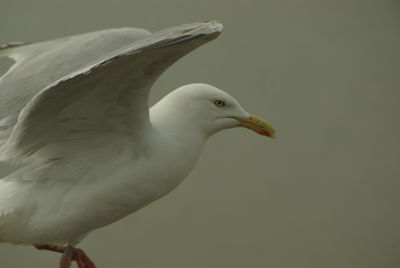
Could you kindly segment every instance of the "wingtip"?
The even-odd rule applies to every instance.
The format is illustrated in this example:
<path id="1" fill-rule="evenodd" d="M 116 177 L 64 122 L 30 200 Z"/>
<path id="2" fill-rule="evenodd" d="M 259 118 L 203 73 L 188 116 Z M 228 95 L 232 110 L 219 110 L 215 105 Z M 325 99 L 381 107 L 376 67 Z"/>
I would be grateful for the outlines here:
<path id="1" fill-rule="evenodd" d="M 180 26 L 176 26 L 181 30 L 181 34 L 201 34 L 210 35 L 219 34 L 222 32 L 223 28 L 223 24 L 217 21 L 203 21 L 205 22 L 201 22 L 186 24 L 184 24 Z"/>
<path id="2" fill-rule="evenodd" d="M 142 47 L 146 47 L 148 49 L 159 48 L 164 47 L 168 47 L 194 40 L 198 40 L 200 45 L 200 43 L 205 43 L 214 39 L 220 35 L 223 29 L 222 23 L 215 21 L 208 21 L 204 22 L 199 22 L 181 25 L 169 28 L 156 32 L 148 37 L 143 39 L 138 42 Z M 146 45 L 142 44 L 144 43 L 149 43 Z"/>
<path id="3" fill-rule="evenodd" d="M 222 23 L 218 21 L 206 21 L 205 23 L 210 31 L 211 32 L 222 32 L 222 31 L 224 27 Z"/>
<path id="4" fill-rule="evenodd" d="M 187 27 L 185 31 L 182 31 L 186 34 L 199 35 L 207 36 L 207 38 L 209 38 L 213 39 L 220 35 L 222 33 L 223 29 L 223 24 L 217 21 L 204 21 L 206 22 L 202 22 L 184 25 L 184 27 L 186 26 Z"/>

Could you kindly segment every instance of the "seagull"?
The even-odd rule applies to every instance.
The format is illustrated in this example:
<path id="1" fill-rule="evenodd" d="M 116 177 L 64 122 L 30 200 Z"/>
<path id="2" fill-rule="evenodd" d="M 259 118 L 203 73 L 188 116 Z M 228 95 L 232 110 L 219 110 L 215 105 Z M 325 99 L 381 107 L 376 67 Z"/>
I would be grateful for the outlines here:
<path id="1" fill-rule="evenodd" d="M 0 243 L 32 245 L 41 250 L 48 250 L 61 253 L 59 268 L 69 268 L 74 261 L 81 268 L 96 268 L 95 264 L 82 249 L 76 247 L 90 232 L 119 220 L 169 193 L 178 186 L 193 168 L 208 137 L 222 130 L 237 127 L 246 127 L 264 136 L 275 138 L 275 129 L 266 121 L 249 113 L 229 94 L 211 85 L 200 83 L 185 85 L 171 92 L 150 108 L 148 102 L 149 91 L 159 76 L 171 65 L 189 52 L 219 36 L 223 28 L 221 22 L 209 21 L 177 26 L 153 33 L 137 28 L 109 29 L 37 43 L 12 43 L 0 47 L 0 56 L 11 58 L 15 63 L 0 79 Z"/>

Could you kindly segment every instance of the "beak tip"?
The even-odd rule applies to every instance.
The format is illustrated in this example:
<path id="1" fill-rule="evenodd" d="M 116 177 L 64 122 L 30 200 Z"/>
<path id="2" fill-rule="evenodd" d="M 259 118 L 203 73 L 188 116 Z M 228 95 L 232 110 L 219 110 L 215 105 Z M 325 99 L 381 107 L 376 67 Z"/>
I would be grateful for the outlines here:
<path id="1" fill-rule="evenodd" d="M 276 137 L 275 133 L 273 133 L 263 130 L 265 131 L 260 131 L 262 132 L 258 133 L 264 136 L 266 136 L 272 139 L 276 139 Z"/>
<path id="2" fill-rule="evenodd" d="M 271 125 L 271 124 L 264 120 L 256 116 L 252 115 L 251 114 L 248 118 L 240 117 L 233 117 L 240 122 L 240 126 L 246 127 L 263 136 L 270 137 L 268 138 L 275 139 L 276 137 L 275 130 Z"/>

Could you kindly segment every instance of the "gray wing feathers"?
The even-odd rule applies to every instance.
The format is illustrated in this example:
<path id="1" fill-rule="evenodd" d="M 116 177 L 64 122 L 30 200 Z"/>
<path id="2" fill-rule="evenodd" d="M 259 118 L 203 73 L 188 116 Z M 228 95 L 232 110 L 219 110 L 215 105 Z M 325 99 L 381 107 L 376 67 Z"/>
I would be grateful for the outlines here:
<path id="1" fill-rule="evenodd" d="M 0 51 L 0 56 L 7 56 L 17 61 L 4 76 L 0 78 L 0 146 L 9 135 L 17 120 L 19 114 L 22 109 L 34 96 L 54 82 L 79 69 L 92 64 L 100 60 L 110 53 L 147 36 L 152 34 L 144 29 L 130 28 L 115 29 L 105 30 L 48 41 L 44 42 L 21 45 L 13 44 L 4 46 Z"/>
<path id="2" fill-rule="evenodd" d="M 99 31 L 43 42 L 20 46 L 8 46 L 4 51 L 5 55 L 12 58 L 16 61 L 15 66 L 12 67 L 12 72 L 8 72 L 4 76 L 0 78 L 0 120 L 13 115 L 18 115 L 21 110 L 31 98 L 52 83 L 81 68 L 89 65 L 101 59 L 109 53 L 136 41 L 151 34 L 143 29 L 127 28 Z"/>
<path id="3" fill-rule="evenodd" d="M 172 64 L 194 49 L 218 36 L 222 29 L 222 25 L 215 22 L 209 22 L 184 25 L 168 29 L 143 38 L 111 53 L 95 63 L 84 67 L 56 81 L 32 98 L 21 113 L 14 129 L 7 144 L 20 154 L 26 155 L 34 152 L 46 144 L 67 137 L 71 132 L 114 129 L 119 128 L 134 128 L 138 133 L 144 124 L 148 124 L 148 98 L 149 90 L 158 77 Z"/>

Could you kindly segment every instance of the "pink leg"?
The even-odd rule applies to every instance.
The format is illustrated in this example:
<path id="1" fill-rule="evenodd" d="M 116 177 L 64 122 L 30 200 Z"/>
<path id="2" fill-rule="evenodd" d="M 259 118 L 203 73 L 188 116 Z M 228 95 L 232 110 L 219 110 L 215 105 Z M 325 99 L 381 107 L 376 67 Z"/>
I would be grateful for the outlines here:
<path id="1" fill-rule="evenodd" d="M 74 248 L 71 246 L 67 246 L 64 250 L 62 255 L 60 259 L 59 266 L 59 268 L 70 268 L 71 266 L 72 257 L 74 252 Z"/>
<path id="2" fill-rule="evenodd" d="M 61 253 L 63 254 L 60 260 L 60 264 L 59 268 L 70 268 L 71 262 L 71 261 L 75 261 L 77 263 L 78 267 L 79 268 L 96 268 L 95 264 L 92 262 L 82 249 L 76 248 L 71 247 L 73 246 L 62 247 L 64 246 L 44 245 L 34 245 L 37 249 L 42 250 L 47 250 Z"/>

